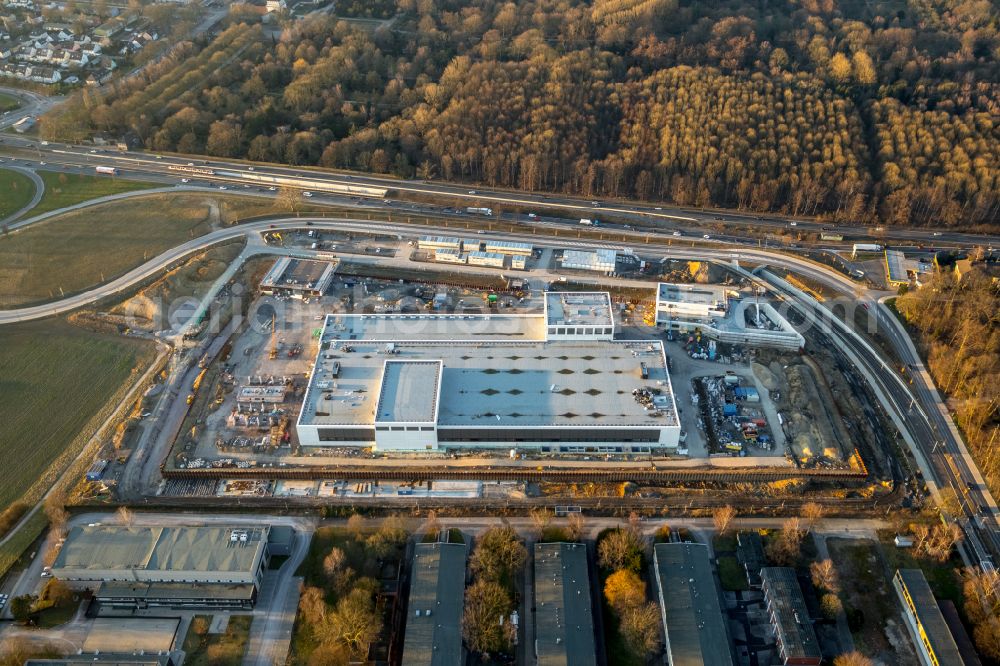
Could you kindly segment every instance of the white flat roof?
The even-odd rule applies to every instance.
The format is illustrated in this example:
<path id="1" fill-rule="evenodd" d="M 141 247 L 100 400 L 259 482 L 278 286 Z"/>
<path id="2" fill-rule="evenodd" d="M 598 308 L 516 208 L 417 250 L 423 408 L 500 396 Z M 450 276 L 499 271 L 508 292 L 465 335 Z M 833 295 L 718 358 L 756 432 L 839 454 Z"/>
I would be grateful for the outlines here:
<path id="1" fill-rule="evenodd" d="M 659 283 L 658 292 L 659 301 L 669 301 L 712 306 L 719 302 L 725 304 L 728 292 L 732 290 L 724 285 L 712 284 L 689 284 Z"/>
<path id="2" fill-rule="evenodd" d="M 375 414 L 375 422 L 435 422 L 437 418 L 437 396 L 441 373 L 441 361 L 437 360 L 422 361 L 385 360 L 379 396 Z"/>
<path id="3" fill-rule="evenodd" d="M 430 383 L 435 377 L 427 361 L 440 362 L 440 395 L 436 421 L 438 426 L 571 427 L 666 427 L 678 423 L 662 345 L 659 341 L 610 341 L 604 340 L 519 342 L 453 340 L 433 342 L 395 342 L 389 361 L 383 341 L 346 342 L 322 352 L 325 362 L 340 362 L 340 372 L 335 381 L 322 381 L 322 372 L 314 372 L 315 380 L 308 390 L 299 421 L 301 425 L 371 426 L 377 420 L 427 420 Z M 632 392 L 643 388 L 667 398 L 664 405 L 655 417 Z M 383 367 L 390 367 L 389 388 L 383 387 Z M 404 366 L 426 363 L 404 378 Z M 407 395 L 412 395 L 415 406 L 404 406 Z M 342 351 L 346 344 L 352 351 Z"/>
<path id="4" fill-rule="evenodd" d="M 607 292 L 547 292 L 546 297 L 546 318 L 548 326 L 565 325 L 590 326 L 614 326 L 610 296 Z"/>

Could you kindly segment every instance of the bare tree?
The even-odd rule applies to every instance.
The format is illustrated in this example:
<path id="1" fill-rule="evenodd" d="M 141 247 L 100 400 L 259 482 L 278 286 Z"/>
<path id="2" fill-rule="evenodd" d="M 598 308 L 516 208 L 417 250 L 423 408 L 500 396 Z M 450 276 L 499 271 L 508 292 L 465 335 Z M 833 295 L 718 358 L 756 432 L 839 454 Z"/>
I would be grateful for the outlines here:
<path id="1" fill-rule="evenodd" d="M 64 527 L 68 521 L 69 515 L 65 508 L 66 500 L 65 494 L 58 492 L 53 492 L 45 501 L 44 510 L 51 526 Z"/>
<path id="2" fill-rule="evenodd" d="M 802 506 L 801 512 L 804 520 L 807 531 L 812 531 L 823 517 L 825 513 L 825 508 L 820 504 L 816 502 L 808 502 Z"/>
<path id="3" fill-rule="evenodd" d="M 814 586 L 821 589 L 834 594 L 838 594 L 840 587 L 838 573 L 831 559 L 823 559 L 825 560 L 815 561 L 810 564 L 810 568 L 811 578 Z"/>
<path id="4" fill-rule="evenodd" d="M 651 601 L 626 608 L 620 618 L 620 631 L 625 642 L 632 652 L 645 659 L 658 648 L 660 635 L 660 615 L 657 605 Z"/>
<path id="5" fill-rule="evenodd" d="M 600 565 L 606 569 L 613 571 L 628 569 L 636 572 L 641 569 L 642 557 L 645 548 L 642 540 L 634 530 L 627 528 L 618 528 L 605 534 L 598 544 L 598 558 Z"/>
<path id="6" fill-rule="evenodd" d="M 769 543 L 766 549 L 766 555 L 773 561 L 779 564 L 787 566 L 793 565 L 800 555 L 802 541 L 807 534 L 803 528 L 800 519 L 796 517 L 790 517 L 783 522 L 781 531 Z"/>
<path id="7" fill-rule="evenodd" d="M 853 652 L 841 654 L 834 659 L 833 664 L 835 666 L 874 666 L 874 661 L 857 651 L 853 651 Z"/>
<path id="8" fill-rule="evenodd" d="M 506 619 L 514 608 L 513 603 L 504 588 L 497 583 L 485 580 L 479 580 L 467 589 L 465 599 L 465 607 L 463 619 L 463 633 L 470 650 L 482 654 L 500 652 L 508 650 L 514 637 L 515 626 Z"/>
<path id="9" fill-rule="evenodd" d="M 133 511 L 125 505 L 119 507 L 116 513 L 116 518 L 119 524 L 127 528 L 131 528 L 133 526 L 135 517 Z"/>
<path id="10" fill-rule="evenodd" d="M 550 524 L 553 516 L 552 511 L 546 507 L 532 508 L 529 513 L 533 526 L 537 534 L 541 535 Z"/>
<path id="11" fill-rule="evenodd" d="M 428 534 L 437 534 L 441 529 L 441 525 L 436 512 L 434 509 L 428 511 L 426 518 L 426 530 Z"/>
<path id="12" fill-rule="evenodd" d="M 342 571 L 346 563 L 346 557 L 344 551 L 334 545 L 323 561 L 323 569 L 324 573 L 328 578 L 332 579 Z"/>
<path id="13" fill-rule="evenodd" d="M 366 520 L 359 514 L 352 514 L 348 520 L 346 526 L 348 531 L 356 540 L 360 540 L 366 529 Z"/>
<path id="14" fill-rule="evenodd" d="M 726 534 L 729 530 L 733 521 L 737 516 L 737 510 L 730 505 L 726 505 L 713 510 L 713 522 L 717 533 L 721 535 Z"/>
<path id="15" fill-rule="evenodd" d="M 585 519 L 581 513 L 574 512 L 569 514 L 567 521 L 569 534 L 572 540 L 577 541 L 582 537 L 585 525 Z"/>

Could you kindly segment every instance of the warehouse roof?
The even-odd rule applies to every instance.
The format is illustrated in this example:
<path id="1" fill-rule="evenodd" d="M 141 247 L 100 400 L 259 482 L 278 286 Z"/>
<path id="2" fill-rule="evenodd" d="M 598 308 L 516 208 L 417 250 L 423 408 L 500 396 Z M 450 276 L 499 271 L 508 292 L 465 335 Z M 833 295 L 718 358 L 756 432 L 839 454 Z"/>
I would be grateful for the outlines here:
<path id="1" fill-rule="evenodd" d="M 662 543 L 656 545 L 654 551 L 656 581 L 671 662 L 675 666 L 731 666 L 733 662 L 726 630 L 726 621 L 723 613 L 707 546 L 702 544 L 684 543 Z"/>
<path id="2" fill-rule="evenodd" d="M 606 327 L 614 325 L 610 295 L 606 292 L 547 292 L 546 297 L 546 321 L 549 326 L 562 325 L 602 326 Z"/>
<path id="3" fill-rule="evenodd" d="M 596 651 L 587 552 L 585 545 L 572 543 L 536 543 L 534 550 L 535 571 L 534 578 L 537 663 L 541 666 L 596 664 Z"/>
<path id="4" fill-rule="evenodd" d="M 255 593 L 255 586 L 251 584 L 201 583 L 154 583 L 119 581 L 102 581 L 93 596 L 101 600 L 125 599 L 166 600 L 174 600 L 179 601 L 195 599 L 226 600 L 252 600 Z"/>
<path id="5" fill-rule="evenodd" d="M 727 293 L 731 290 L 724 285 L 712 284 L 687 284 L 659 283 L 658 294 L 660 301 L 668 301 L 712 306 L 726 303 Z"/>
<path id="6" fill-rule="evenodd" d="M 338 340 L 348 341 L 359 340 L 390 342 L 448 340 L 460 339 L 471 340 L 540 340 L 545 338 L 544 319 L 541 314 L 508 315 L 493 314 L 382 314 L 360 315 L 328 315 L 322 337 L 323 342 Z"/>
<path id="7" fill-rule="evenodd" d="M 376 422 L 433 422 L 437 421 L 438 402 L 437 398 L 440 386 L 441 368 L 441 361 L 407 361 L 385 360 L 375 418 Z"/>
<path id="8" fill-rule="evenodd" d="M 415 546 L 402 663 L 406 665 L 441 666 L 461 663 L 462 651 L 462 619 L 465 581 L 466 545 L 457 543 L 420 543 Z"/>
<path id="9" fill-rule="evenodd" d="M 279 288 L 297 290 L 303 289 L 321 291 L 325 291 L 331 281 L 338 262 L 324 261 L 324 262 L 283 257 L 277 260 L 261 281 L 261 287 L 265 289 Z"/>
<path id="10" fill-rule="evenodd" d="M 132 527 L 96 525 L 72 528 L 53 566 L 56 574 L 60 569 L 82 571 L 107 571 L 137 569 L 161 571 L 250 572 L 256 560 L 258 552 L 266 546 L 267 528 L 190 526 L 168 527 Z M 239 540 L 242 533 L 247 535 L 246 540 Z M 233 533 L 237 533 L 237 541 L 232 540 Z"/>
<path id="11" fill-rule="evenodd" d="M 679 423 L 660 341 L 613 341 L 599 340 L 536 342 L 482 342 L 458 341 L 392 343 L 391 359 L 395 361 L 441 360 L 438 426 L 480 426 L 662 427 Z M 386 343 L 345 341 L 322 352 L 300 415 L 300 424 L 372 425 L 377 408 L 375 403 L 382 390 L 383 366 L 387 358 Z M 649 410 L 632 392 L 640 388 L 659 394 L 666 400 L 659 410 Z M 340 363 L 335 379 L 326 365 Z M 644 364 L 649 376 L 641 378 Z"/>
<path id="12" fill-rule="evenodd" d="M 774 626 L 785 653 L 789 657 L 819 658 L 822 656 L 805 600 L 794 569 L 787 567 L 765 567 L 760 570 L 763 585 L 774 619 Z"/>

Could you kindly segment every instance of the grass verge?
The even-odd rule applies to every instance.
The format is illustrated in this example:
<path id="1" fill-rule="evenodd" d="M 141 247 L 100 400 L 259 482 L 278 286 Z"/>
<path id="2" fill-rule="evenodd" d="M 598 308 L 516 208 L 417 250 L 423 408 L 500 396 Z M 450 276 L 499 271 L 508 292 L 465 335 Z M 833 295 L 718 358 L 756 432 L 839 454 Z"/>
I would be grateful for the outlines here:
<path id="1" fill-rule="evenodd" d="M 97 206 L 64 214 L 31 226 L 0 240 L 0 308 L 13 308 L 46 301 L 79 292 L 112 279 L 166 250 L 209 231 L 217 220 L 217 200 L 210 195 L 152 195 Z"/>
<path id="2" fill-rule="evenodd" d="M 197 615 L 193 618 L 183 644 L 183 649 L 186 653 L 184 663 L 193 666 L 239 666 L 242 662 L 248 641 L 252 615 L 234 615 L 230 617 L 225 633 L 213 634 L 206 632 L 212 621 L 212 616 Z"/>
<path id="3" fill-rule="evenodd" d="M 70 446 L 81 435 L 89 438 L 88 425 L 128 380 L 137 376 L 151 361 L 155 352 L 151 344 L 142 341 L 89 332 L 59 319 L 0 326 L 0 421 L 3 425 L 3 435 L 0 439 L 0 460 L 18 462 L 0 467 L 0 510 L 22 496 Z"/>
<path id="4" fill-rule="evenodd" d="M 4 576 L 25 554 L 27 550 L 41 535 L 48 525 L 48 521 L 43 511 L 40 510 L 25 522 L 22 527 L 0 546 L 0 577 Z"/>
<path id="5" fill-rule="evenodd" d="M 31 179 L 19 172 L 8 169 L 0 169 L 0 190 L 3 194 L 0 198 L 0 220 L 20 210 L 29 203 L 34 195 L 35 187 Z"/>
<path id="6" fill-rule="evenodd" d="M 93 199 L 115 194 L 159 187 L 164 185 L 156 183 L 127 180 L 106 176 L 79 174 L 69 174 L 46 171 L 39 171 L 38 174 L 45 184 L 45 192 L 37 205 L 26 213 L 26 217 L 38 215 Z"/>
<path id="7" fill-rule="evenodd" d="M 4 93 L 0 93 L 0 112 L 5 112 L 14 110 L 20 107 L 20 101 L 15 97 Z"/>

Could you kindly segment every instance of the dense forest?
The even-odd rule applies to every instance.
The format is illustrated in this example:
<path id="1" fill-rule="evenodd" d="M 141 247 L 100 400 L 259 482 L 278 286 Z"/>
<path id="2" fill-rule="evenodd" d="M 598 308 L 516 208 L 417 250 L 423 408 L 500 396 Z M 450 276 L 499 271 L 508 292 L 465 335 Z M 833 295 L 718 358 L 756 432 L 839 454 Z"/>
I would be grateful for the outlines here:
<path id="1" fill-rule="evenodd" d="M 179 45 L 173 54 L 103 96 L 83 90 L 72 104 L 42 120 L 47 137 L 80 138 L 97 131 L 136 133 L 149 149 L 355 169 L 412 177 L 453 179 L 520 188 L 824 216 L 839 220 L 973 227 L 1000 221 L 1000 15 L 989 0 L 649 0 L 436 0 L 384 0 L 337 5 L 348 17 L 318 16 L 286 22 L 280 32 L 236 22 L 214 38 Z"/>
<path id="2" fill-rule="evenodd" d="M 984 477 L 994 493 L 1000 492 L 1000 384 L 997 380 L 1000 375 L 1000 286 L 986 273 L 974 270 L 958 280 L 949 271 L 936 274 L 927 285 L 918 290 L 912 290 L 897 299 L 896 306 L 907 322 L 917 329 L 929 370 L 936 384 L 948 398 L 949 404 Z"/>

